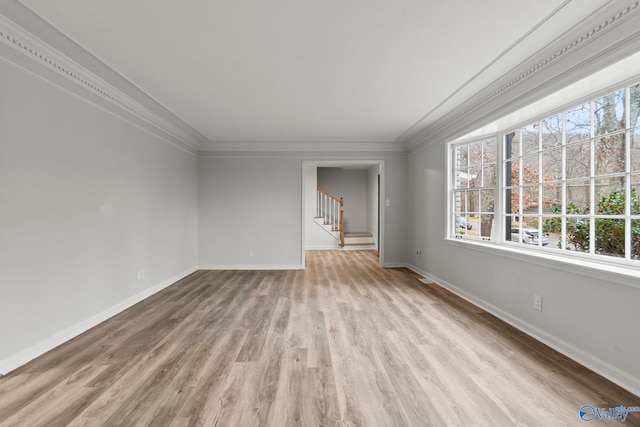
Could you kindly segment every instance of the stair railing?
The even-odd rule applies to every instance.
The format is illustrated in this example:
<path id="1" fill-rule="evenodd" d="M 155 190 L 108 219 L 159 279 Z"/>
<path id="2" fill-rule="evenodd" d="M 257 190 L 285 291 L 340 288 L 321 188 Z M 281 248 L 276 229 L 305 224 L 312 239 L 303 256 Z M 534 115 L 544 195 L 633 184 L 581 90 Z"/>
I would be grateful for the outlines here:
<path id="1" fill-rule="evenodd" d="M 317 199 L 316 218 L 322 218 L 325 225 L 332 225 L 332 231 L 339 232 L 339 246 L 344 248 L 344 203 L 342 198 L 338 198 L 322 190 L 317 189 Z"/>

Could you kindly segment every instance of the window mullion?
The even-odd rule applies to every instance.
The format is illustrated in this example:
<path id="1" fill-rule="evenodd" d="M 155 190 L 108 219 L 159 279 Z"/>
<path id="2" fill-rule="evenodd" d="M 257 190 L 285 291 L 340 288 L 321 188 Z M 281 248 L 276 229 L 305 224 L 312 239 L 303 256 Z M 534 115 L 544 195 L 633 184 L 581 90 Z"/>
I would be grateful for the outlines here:
<path id="1" fill-rule="evenodd" d="M 631 175 L 630 173 L 632 168 L 631 163 L 631 145 L 632 145 L 630 128 L 631 118 L 630 110 L 631 104 L 630 86 L 625 87 L 625 119 L 624 117 L 625 125 L 625 201 L 625 260 L 631 260 L 632 246 L 632 223 L 630 215 L 631 215 Z"/>
<path id="2" fill-rule="evenodd" d="M 591 100 L 590 103 L 590 185 L 589 218 L 590 229 L 589 238 L 589 254 L 595 254 L 595 244 L 596 240 L 595 231 L 595 205 L 596 207 L 595 198 L 595 159 L 596 161 L 595 152 L 596 145 L 595 142 L 595 101 Z"/>

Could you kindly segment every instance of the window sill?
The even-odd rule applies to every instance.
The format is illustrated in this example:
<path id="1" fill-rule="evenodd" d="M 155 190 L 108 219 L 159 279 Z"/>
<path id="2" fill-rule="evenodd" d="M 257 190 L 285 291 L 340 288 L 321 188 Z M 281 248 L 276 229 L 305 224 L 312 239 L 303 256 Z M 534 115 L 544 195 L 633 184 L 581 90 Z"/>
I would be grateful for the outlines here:
<path id="1" fill-rule="evenodd" d="M 547 269 L 551 268 L 562 271 L 581 275 L 602 280 L 608 283 L 613 283 L 634 288 L 640 290 L 640 261 L 637 269 L 631 266 L 614 265 L 596 260 L 587 260 L 565 255 L 532 249 L 520 248 L 508 245 L 500 245 L 494 242 L 485 242 L 467 239 L 451 238 L 445 238 L 445 242 L 451 245 L 485 253 L 489 253 L 540 266 Z"/>

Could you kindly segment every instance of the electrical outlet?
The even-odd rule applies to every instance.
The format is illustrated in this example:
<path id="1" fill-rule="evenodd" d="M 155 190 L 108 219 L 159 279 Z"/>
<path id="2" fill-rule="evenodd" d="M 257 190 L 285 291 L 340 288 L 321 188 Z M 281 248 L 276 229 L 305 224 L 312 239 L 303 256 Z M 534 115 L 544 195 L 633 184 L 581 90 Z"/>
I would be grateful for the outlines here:
<path id="1" fill-rule="evenodd" d="M 254 255 L 253 249 L 250 249 L 248 252 L 248 256 L 251 257 L 255 256 Z"/>
<path id="2" fill-rule="evenodd" d="M 144 279 L 145 275 L 145 270 L 143 269 L 141 269 L 137 271 L 137 279 L 139 280 Z"/>
<path id="3" fill-rule="evenodd" d="M 542 297 L 539 295 L 534 295 L 534 309 L 538 311 L 542 311 Z"/>

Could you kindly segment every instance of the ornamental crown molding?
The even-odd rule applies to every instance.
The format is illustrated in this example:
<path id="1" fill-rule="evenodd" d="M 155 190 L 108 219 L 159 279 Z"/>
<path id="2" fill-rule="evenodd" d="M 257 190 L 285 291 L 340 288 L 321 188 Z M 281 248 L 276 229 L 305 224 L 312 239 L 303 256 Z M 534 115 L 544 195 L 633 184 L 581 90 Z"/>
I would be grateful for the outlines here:
<path id="1" fill-rule="evenodd" d="M 59 87 L 57 83 L 53 83 L 50 76 L 44 70 L 52 72 L 66 80 L 64 87 L 75 95 L 88 102 L 101 108 L 106 108 L 121 117 L 138 125 L 189 152 L 196 153 L 200 145 L 200 140 L 195 137 L 114 86 L 23 28 L 16 24 L 4 15 L 0 14 L 0 43 L 23 55 L 22 59 L 0 54 L 0 60 L 14 66 L 20 70 L 27 71 L 47 82 Z M 182 121 L 176 117 L 175 121 Z M 159 103 L 158 108 L 163 108 Z"/>
<path id="2" fill-rule="evenodd" d="M 597 71 L 640 50 L 640 1 L 613 1 L 597 14 L 568 30 L 565 35 L 546 47 L 531 55 L 530 59 L 518 65 L 499 79 L 461 104 L 416 135 L 404 142 L 410 154 L 430 144 L 467 133 L 506 114 L 542 98 L 577 80 Z"/>
<path id="3" fill-rule="evenodd" d="M 338 141 L 334 140 L 328 141 L 323 140 L 321 141 L 208 141 L 201 144 L 200 153 L 204 154 L 208 153 L 227 152 L 245 153 L 252 152 L 366 152 L 406 152 L 405 145 L 391 141 Z"/>

